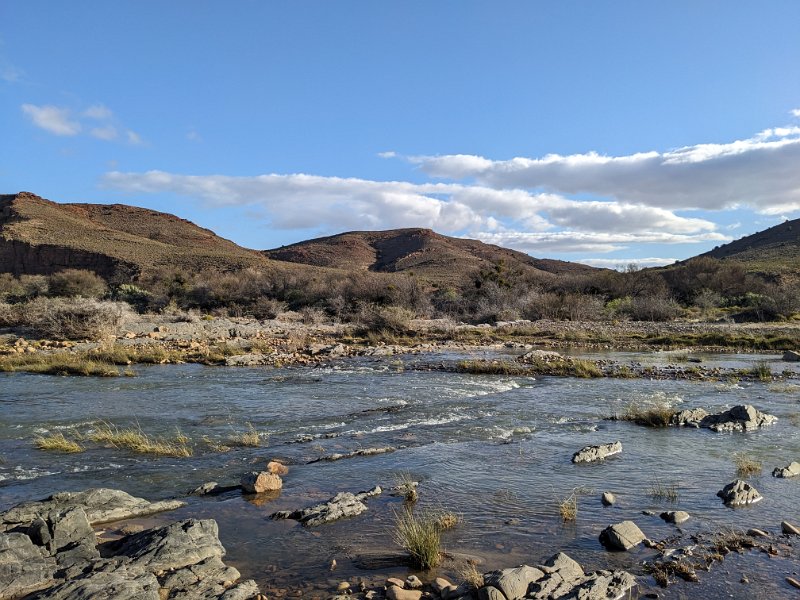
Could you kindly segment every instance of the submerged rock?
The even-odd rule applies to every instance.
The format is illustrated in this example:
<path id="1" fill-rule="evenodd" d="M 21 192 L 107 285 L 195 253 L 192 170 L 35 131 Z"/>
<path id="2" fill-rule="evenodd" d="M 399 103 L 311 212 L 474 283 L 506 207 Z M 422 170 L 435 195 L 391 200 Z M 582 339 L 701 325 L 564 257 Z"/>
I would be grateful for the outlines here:
<path id="1" fill-rule="evenodd" d="M 601 532 L 599 540 L 602 544 L 609 549 L 614 550 L 627 551 L 641 543 L 647 538 L 633 521 L 623 521 L 623 522 L 610 526 Z"/>
<path id="2" fill-rule="evenodd" d="M 356 516 L 366 511 L 367 507 L 363 501 L 367 498 L 378 495 L 383 491 L 377 486 L 371 490 L 354 494 L 350 492 L 340 492 L 326 502 L 311 506 L 306 508 L 293 511 L 281 511 L 271 514 L 272 519 L 294 519 L 307 526 L 317 526 L 343 518 Z"/>
<path id="3" fill-rule="evenodd" d="M 717 494 L 727 506 L 734 507 L 748 505 L 761 501 L 763 498 L 759 492 L 750 484 L 742 480 L 737 480 L 723 487 Z"/>
<path id="4" fill-rule="evenodd" d="M 782 468 L 777 468 L 773 470 L 772 475 L 779 478 L 787 478 L 794 477 L 800 475 L 800 462 L 794 461 L 787 466 Z"/>
<path id="5" fill-rule="evenodd" d="M 20 526 L 28 526 L 37 518 L 44 517 L 49 513 L 74 507 L 81 507 L 91 525 L 95 525 L 149 515 L 186 506 L 186 502 L 171 500 L 152 502 L 132 496 L 120 490 L 101 488 L 96 488 L 78 492 L 64 492 L 55 494 L 41 501 L 22 503 L 0 514 L 0 531 L 7 531 Z"/>
<path id="6" fill-rule="evenodd" d="M 608 457 L 622 452 L 622 443 L 619 441 L 602 445 L 590 446 L 586 446 L 574 454 L 572 458 L 572 463 L 591 462 L 604 459 Z"/>

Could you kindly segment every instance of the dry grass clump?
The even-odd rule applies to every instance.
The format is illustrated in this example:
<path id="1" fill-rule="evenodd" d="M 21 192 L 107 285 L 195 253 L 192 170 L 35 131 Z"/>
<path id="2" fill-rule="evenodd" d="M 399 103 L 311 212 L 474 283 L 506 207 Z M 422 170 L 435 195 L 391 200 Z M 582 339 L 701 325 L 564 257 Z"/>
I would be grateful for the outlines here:
<path id="1" fill-rule="evenodd" d="M 103 423 L 93 431 L 86 435 L 87 439 L 97 443 L 106 444 L 116 448 L 124 448 L 136 453 L 183 458 L 193 456 L 193 449 L 188 445 L 189 439 L 181 434 L 180 438 L 184 441 L 153 437 L 148 435 L 138 428 L 120 428 L 108 423 Z"/>
<path id="2" fill-rule="evenodd" d="M 444 531 L 456 527 L 462 520 L 458 514 L 450 511 L 443 510 L 436 513 L 436 522 L 440 530 Z"/>
<path id="3" fill-rule="evenodd" d="M 651 485 L 649 490 L 649 494 L 654 500 L 667 501 L 673 503 L 677 502 L 679 498 L 679 495 L 677 487 L 675 483 L 668 484 L 664 483 L 660 479 L 656 479 Z"/>
<path id="4" fill-rule="evenodd" d="M 473 360 L 463 360 L 458 363 L 457 368 L 458 372 L 472 374 L 512 375 L 524 375 L 530 373 L 530 368 L 512 361 L 471 359 Z"/>
<path id="5" fill-rule="evenodd" d="M 761 473 L 763 466 L 762 462 L 744 453 L 739 453 L 734 456 L 734 460 L 736 467 L 738 477 L 747 477 Z"/>
<path id="6" fill-rule="evenodd" d="M 558 505 L 560 516 L 565 523 L 575 521 L 577 516 L 578 511 L 577 494 L 573 491 L 570 495 L 560 501 Z"/>
<path id="7" fill-rule="evenodd" d="M 477 568 L 476 562 L 473 560 L 467 560 L 460 564 L 457 570 L 457 574 L 460 580 L 467 584 L 470 589 L 477 590 L 484 586 L 484 576 Z"/>
<path id="8" fill-rule="evenodd" d="M 75 453 L 82 452 L 84 449 L 77 441 L 66 438 L 62 432 L 46 435 L 39 435 L 34 438 L 35 447 L 41 450 L 54 451 L 66 453 Z"/>
<path id="9" fill-rule="evenodd" d="M 760 381 L 764 382 L 768 382 L 772 381 L 773 376 L 771 368 L 767 361 L 758 361 L 754 366 L 751 371 L 752 376 Z"/>
<path id="10" fill-rule="evenodd" d="M 261 442 L 259 434 L 251 423 L 247 423 L 248 429 L 243 432 L 237 433 L 227 439 L 227 444 L 231 446 L 248 447 L 259 447 Z"/>
<path id="11" fill-rule="evenodd" d="M 424 511 L 416 515 L 411 510 L 405 509 L 395 513 L 395 524 L 394 535 L 396 543 L 406 550 L 410 555 L 413 567 L 425 570 L 436 567 L 440 563 L 441 528 L 435 513 Z"/>
<path id="12" fill-rule="evenodd" d="M 625 413 L 617 418 L 620 420 L 633 422 L 639 425 L 650 427 L 668 427 L 671 423 L 671 418 L 675 413 L 674 409 L 666 405 L 662 405 L 646 408 L 640 405 L 632 403 L 626 409 Z"/>
<path id="13" fill-rule="evenodd" d="M 401 473 L 396 476 L 396 483 L 394 490 L 399 496 L 403 497 L 406 502 L 415 503 L 418 499 L 418 493 L 417 489 L 418 483 L 411 477 L 410 473 L 404 472 L 406 473 Z"/>
<path id="14" fill-rule="evenodd" d="M 572 364 L 574 376 L 581 378 L 596 378 L 603 377 L 603 373 L 596 363 L 588 360 L 575 359 Z"/>
<path id="15" fill-rule="evenodd" d="M 214 452 L 224 453 L 230 451 L 231 447 L 219 441 L 214 440 L 207 436 L 203 436 L 202 439 L 203 443 L 207 445 L 208 448 Z"/>
<path id="16" fill-rule="evenodd" d="M 11 372 L 26 372 L 42 374 L 110 377 L 120 376 L 119 370 L 113 366 L 93 359 L 84 353 L 61 352 L 51 353 L 44 353 L 39 352 L 31 354 L 14 354 L 0 357 L 0 371 Z"/>

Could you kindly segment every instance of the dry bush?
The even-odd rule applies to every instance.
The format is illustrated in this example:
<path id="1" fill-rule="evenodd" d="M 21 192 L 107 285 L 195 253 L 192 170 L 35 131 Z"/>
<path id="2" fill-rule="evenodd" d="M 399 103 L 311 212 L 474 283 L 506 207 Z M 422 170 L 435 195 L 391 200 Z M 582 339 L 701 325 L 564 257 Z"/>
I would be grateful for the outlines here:
<path id="1" fill-rule="evenodd" d="M 49 338 L 65 340 L 98 339 L 116 332 L 122 319 L 130 311 L 127 304 L 79 298 L 73 299 L 59 299 L 39 298 L 28 303 L 22 311 L 24 324 L 36 330 L 39 334 Z"/>
<path id="2" fill-rule="evenodd" d="M 386 332 L 396 334 L 400 334 L 407 333 L 411 327 L 410 322 L 416 316 L 412 311 L 400 307 L 389 306 L 363 305 L 355 317 L 364 332 Z"/>
<path id="3" fill-rule="evenodd" d="M 65 269 L 49 276 L 48 281 L 48 292 L 50 296 L 69 297 L 99 298 L 106 294 L 108 289 L 105 281 L 92 271 L 75 269 Z"/>
<path id="4" fill-rule="evenodd" d="M 18 321 L 18 314 L 13 305 L 0 301 L 0 327 L 8 327 L 16 325 Z"/>

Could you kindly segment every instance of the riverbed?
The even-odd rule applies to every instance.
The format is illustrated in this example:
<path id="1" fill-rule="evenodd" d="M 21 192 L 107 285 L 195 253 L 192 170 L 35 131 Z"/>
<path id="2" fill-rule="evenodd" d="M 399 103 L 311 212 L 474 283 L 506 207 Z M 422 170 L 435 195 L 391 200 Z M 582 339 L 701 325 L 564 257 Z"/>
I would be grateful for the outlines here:
<path id="1" fill-rule="evenodd" d="M 320 367 L 228 368 L 193 365 L 136 366 L 136 377 L 100 379 L 0 373 L 0 509 L 60 491 L 112 486 L 151 500 L 182 495 L 205 482 L 237 483 L 240 475 L 278 458 L 290 467 L 280 494 L 247 497 L 236 490 L 216 497 L 190 497 L 188 507 L 150 520 L 156 522 L 192 516 L 217 519 L 228 562 L 261 585 L 269 597 L 326 598 L 340 580 L 380 583 L 389 575 L 408 575 L 408 569 L 399 565 L 367 570 L 363 557 L 395 548 L 392 532 L 395 511 L 403 510 L 403 499 L 385 493 L 367 501 L 370 510 L 355 518 L 316 528 L 267 518 L 275 511 L 305 507 L 341 492 L 393 487 L 403 476 L 420 482 L 417 509 L 429 507 L 455 512 L 462 522 L 443 536 L 445 550 L 480 557 L 482 571 L 538 562 L 563 550 L 588 569 L 623 568 L 642 576 L 643 590 L 655 585 L 640 566 L 656 552 L 642 547 L 627 553 L 606 552 L 597 537 L 608 524 L 633 519 L 649 538 L 660 540 L 681 533 L 685 545 L 692 533 L 756 527 L 775 533 L 781 521 L 800 522 L 800 480 L 772 478 L 771 470 L 800 459 L 800 387 L 795 382 L 679 381 L 512 377 L 417 370 L 413 364 L 459 358 L 429 355 L 378 360 L 356 359 Z M 800 570 L 796 545 L 791 556 L 733 555 L 694 584 L 682 582 L 657 592 L 664 598 L 723 597 L 797 597 L 784 578 Z M 632 403 L 720 411 L 740 403 L 779 417 L 777 424 L 752 433 L 724 434 L 694 429 L 652 429 L 609 419 Z M 190 437 L 195 454 L 189 458 L 156 458 L 90 444 L 79 454 L 58 454 L 35 449 L 31 441 L 38 433 L 88 433 L 103 423 L 137 427 L 151 435 Z M 725 507 L 715 493 L 736 478 L 735 454 L 743 452 L 763 463 L 763 473 L 747 478 L 766 498 L 758 504 L 737 511 Z M 621 440 L 624 452 L 601 463 L 574 465 L 569 458 L 582 446 Z M 767 359 L 776 373 L 787 366 L 774 355 L 703 355 L 703 361 L 746 368 Z M 202 439 L 220 443 L 251 427 L 260 434 L 260 445 L 219 452 Z M 675 358 L 657 353 L 605 353 L 609 359 L 661 364 Z M 317 460 L 332 454 L 393 446 L 394 452 L 331 462 Z M 687 510 L 693 517 L 679 528 L 642 511 Z M 557 503 L 578 490 L 577 521 L 564 524 Z M 658 486 L 676 489 L 676 501 L 651 494 Z M 599 500 L 602 491 L 613 491 L 619 502 L 607 508 Z"/>

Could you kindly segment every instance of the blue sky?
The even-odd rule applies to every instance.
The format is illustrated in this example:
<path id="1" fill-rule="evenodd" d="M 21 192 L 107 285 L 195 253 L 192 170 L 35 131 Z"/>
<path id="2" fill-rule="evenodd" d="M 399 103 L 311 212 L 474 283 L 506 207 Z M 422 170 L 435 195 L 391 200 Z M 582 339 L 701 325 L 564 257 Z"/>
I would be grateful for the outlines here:
<path id="1" fill-rule="evenodd" d="M 690 256 L 800 214 L 800 3 L 795 1 L 739 2 L 626 2 L 316 1 L 288 2 L 118 1 L 47 2 L 1 0 L 0 5 L 0 192 L 30 191 L 59 202 L 122 202 L 178 214 L 248 247 L 263 249 L 345 230 L 420 226 L 516 248 L 532 254 L 611 266 L 636 260 L 645 266 Z"/>

